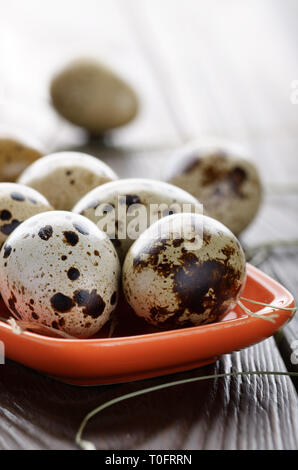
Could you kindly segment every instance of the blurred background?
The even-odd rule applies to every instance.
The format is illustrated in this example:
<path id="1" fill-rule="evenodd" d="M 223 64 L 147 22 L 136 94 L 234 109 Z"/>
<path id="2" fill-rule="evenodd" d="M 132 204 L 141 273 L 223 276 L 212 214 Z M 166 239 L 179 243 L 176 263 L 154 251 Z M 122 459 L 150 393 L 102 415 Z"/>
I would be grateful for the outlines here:
<path id="1" fill-rule="evenodd" d="M 295 0 L 206 1 L 196 0 L 66 0 L 39 1 L 1 0 L 0 33 L 0 125 L 16 126 L 38 137 L 50 150 L 79 143 L 82 137 L 76 129 L 59 119 L 49 104 L 49 83 L 55 73 L 73 59 L 82 56 L 93 57 L 106 63 L 130 82 L 140 96 L 141 108 L 138 117 L 133 123 L 113 133 L 112 139 L 114 144 L 140 149 L 163 149 L 179 145 L 183 141 L 206 135 L 214 135 L 235 139 L 249 145 L 255 158 L 267 163 L 267 168 L 263 175 L 269 183 L 278 177 L 281 182 L 296 181 L 297 174 L 293 173 L 292 158 L 297 145 L 298 106 L 292 105 L 290 99 L 292 81 L 298 78 L 297 46 L 298 42 L 298 6 Z"/>
<path id="2" fill-rule="evenodd" d="M 298 42 L 298 3 L 294 0 L 252 0 L 248 2 L 236 0 L 210 1 L 190 0 L 54 0 L 41 2 L 37 0 L 0 0 L 0 132 L 6 129 L 23 131 L 41 142 L 47 153 L 62 149 L 76 148 L 98 155 L 115 169 L 120 177 L 143 176 L 162 179 L 165 172 L 170 165 L 174 149 L 191 140 L 206 137 L 224 138 L 244 144 L 258 168 L 267 190 L 273 199 L 265 216 L 259 215 L 257 233 L 253 232 L 253 238 L 283 237 L 292 236 L 296 228 L 297 188 L 298 106 L 291 102 L 292 83 L 298 76 L 297 46 Z M 51 104 L 49 89 L 53 76 L 70 62 L 81 57 L 94 58 L 108 65 L 134 88 L 140 100 L 139 114 L 132 122 L 106 134 L 105 141 L 95 140 L 89 141 L 86 133 L 59 116 Z"/>

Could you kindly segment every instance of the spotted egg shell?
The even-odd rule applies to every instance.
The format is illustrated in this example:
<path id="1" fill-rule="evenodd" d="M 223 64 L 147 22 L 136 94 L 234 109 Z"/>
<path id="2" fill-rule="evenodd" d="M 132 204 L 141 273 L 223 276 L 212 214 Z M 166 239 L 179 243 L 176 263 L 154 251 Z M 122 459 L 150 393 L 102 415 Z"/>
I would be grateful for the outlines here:
<path id="1" fill-rule="evenodd" d="M 116 179 L 118 177 L 110 167 L 100 160 L 92 156 L 78 152 L 59 152 L 44 157 L 35 162 L 23 172 L 18 181 L 22 184 L 32 187 L 45 195 L 55 209 L 60 210 L 71 210 L 74 205 L 87 193 L 92 189 L 100 185 Z"/>
<path id="2" fill-rule="evenodd" d="M 239 235 L 252 221 L 258 212 L 262 198 L 262 184 L 257 170 L 254 164 L 240 154 L 241 150 L 231 145 L 216 145 L 212 144 L 202 145 L 194 143 L 180 150 L 176 156 L 176 161 L 169 173 L 167 178 L 169 182 L 187 190 L 202 202 L 204 209 L 208 215 L 218 220 L 227 226 L 234 234 Z"/>
<path id="3" fill-rule="evenodd" d="M 17 140 L 10 138 L 0 138 L 0 181 L 9 182 L 14 182 L 25 169 L 28 166 L 38 159 L 42 157 L 42 154 L 37 150 L 24 144 Z"/>
<path id="4" fill-rule="evenodd" d="M 132 246 L 127 254 L 123 268 L 123 286 L 125 297 L 137 315 L 144 318 L 148 323 L 165 328 L 190 326 L 213 322 L 235 306 L 244 284 L 246 270 L 245 257 L 239 242 L 229 229 L 219 222 L 209 217 L 198 214 L 185 214 L 171 215 L 159 221 L 146 230 Z"/>
<path id="5" fill-rule="evenodd" d="M 37 214 L 52 210 L 51 206 L 44 196 L 32 188 L 22 185 L 14 183 L 0 183 L 0 247 L 1 247 L 9 235 L 25 220 Z"/>
<path id="6" fill-rule="evenodd" d="M 108 320 L 117 303 L 120 272 L 120 264 L 115 250 L 108 237 L 89 220 L 79 215 L 61 211 L 54 211 L 37 215 L 29 219 L 14 231 L 2 248 L 0 255 L 0 290 L 6 305 L 16 318 L 26 321 L 34 321 L 63 331 L 78 338 L 88 338 L 97 333 Z"/>
<path id="7" fill-rule="evenodd" d="M 73 209 L 73 212 L 78 213 L 87 217 L 100 226 L 103 230 L 107 231 L 118 253 L 120 260 L 123 260 L 129 248 L 139 235 L 154 221 L 170 213 L 178 213 L 184 210 L 188 212 L 202 211 L 201 205 L 195 198 L 185 191 L 179 188 L 164 182 L 147 179 L 132 178 L 111 182 L 96 188 L 82 198 Z M 145 212 L 137 212 L 140 204 Z M 108 225 L 107 221 L 111 221 L 111 225 Z"/>

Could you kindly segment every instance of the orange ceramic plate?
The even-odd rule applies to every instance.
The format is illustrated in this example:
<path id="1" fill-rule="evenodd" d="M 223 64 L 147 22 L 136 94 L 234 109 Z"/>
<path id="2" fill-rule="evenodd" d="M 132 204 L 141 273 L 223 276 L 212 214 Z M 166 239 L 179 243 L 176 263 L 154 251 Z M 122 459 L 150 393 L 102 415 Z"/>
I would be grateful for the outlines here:
<path id="1" fill-rule="evenodd" d="M 244 348 L 259 342 L 272 335 L 286 322 L 291 318 L 291 312 L 282 310 L 276 311 L 269 307 L 263 307 L 243 302 L 252 310 L 263 315 L 268 315 L 274 312 L 279 314 L 274 323 L 258 318 L 247 316 L 238 307 L 215 323 L 206 325 L 162 332 L 147 328 L 133 316 L 125 306 L 120 305 L 120 325 L 112 338 L 94 338 L 86 340 L 78 340 L 54 338 L 26 331 L 21 335 L 14 334 L 10 326 L 0 321 L 0 338 L 4 343 L 7 357 L 24 365 L 68 383 L 79 385 L 96 385 L 132 381 L 192 369 L 216 361 L 220 355 Z M 293 297 L 286 289 L 256 268 L 248 265 L 248 274 L 243 297 L 282 307 L 294 307 Z M 3 305 L 0 315 L 4 317 L 7 313 Z"/>

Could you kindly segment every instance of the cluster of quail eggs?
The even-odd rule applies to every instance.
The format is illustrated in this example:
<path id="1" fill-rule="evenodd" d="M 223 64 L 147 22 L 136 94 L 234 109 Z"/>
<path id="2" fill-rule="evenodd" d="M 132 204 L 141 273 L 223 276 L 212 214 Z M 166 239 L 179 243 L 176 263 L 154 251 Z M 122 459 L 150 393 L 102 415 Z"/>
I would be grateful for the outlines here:
<path id="1" fill-rule="evenodd" d="M 261 185 L 255 168 L 245 160 L 222 150 L 198 147 L 184 151 L 180 163 L 165 182 L 137 178 L 120 180 L 109 166 L 94 157 L 76 152 L 62 152 L 35 159 L 18 177 L 17 182 L 0 182 L 0 291 L 7 308 L 17 320 L 38 323 L 78 338 L 91 338 L 110 320 L 122 293 L 136 315 L 152 325 L 162 328 L 177 328 L 214 322 L 235 306 L 244 286 L 246 269 L 244 253 L 236 236 L 251 221 L 259 206 L 261 198 Z M 201 202 L 206 207 L 207 215 L 203 215 Z M 224 205 L 220 202 L 223 195 Z"/>
<path id="2" fill-rule="evenodd" d="M 90 155 L 62 152 L 38 159 L 21 174 L 16 183 L 0 183 L 0 241 L 2 245 L 0 259 L 0 291 L 6 305 L 16 319 L 28 322 L 36 322 L 54 329 L 63 331 L 77 338 L 87 338 L 97 333 L 108 320 L 118 301 L 120 273 L 120 263 L 115 248 L 107 235 L 88 219 L 70 211 L 73 205 L 89 190 L 99 185 L 117 179 L 115 173 L 106 165 Z"/>
<path id="3" fill-rule="evenodd" d="M 225 145 L 205 145 L 198 143 L 182 148 L 165 182 L 138 178 L 120 179 L 110 167 L 95 157 L 77 152 L 60 152 L 45 156 L 43 151 L 29 139 L 19 139 L 6 134 L 0 141 L 0 293 L 11 314 L 18 320 L 41 325 L 77 338 L 91 338 L 111 319 L 119 300 L 127 302 L 138 317 L 158 328 L 174 328 L 204 324 L 216 321 L 236 304 L 244 285 L 245 277 L 245 257 L 237 236 L 246 228 L 256 215 L 261 202 L 262 188 L 256 167 L 238 151 Z M 50 89 L 52 104 L 60 117 L 96 136 L 128 123 L 137 115 L 139 106 L 137 95 L 128 83 L 103 64 L 90 60 L 80 60 L 69 65 L 53 78 Z"/>

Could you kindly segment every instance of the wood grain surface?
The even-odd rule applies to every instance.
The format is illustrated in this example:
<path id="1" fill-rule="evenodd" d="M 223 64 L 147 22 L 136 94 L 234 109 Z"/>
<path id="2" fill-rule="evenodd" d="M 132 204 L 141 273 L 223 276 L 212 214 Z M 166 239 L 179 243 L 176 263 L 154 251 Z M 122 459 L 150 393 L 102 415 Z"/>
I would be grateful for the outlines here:
<path id="1" fill-rule="evenodd" d="M 245 146 L 259 169 L 265 186 L 265 194 L 262 209 L 255 221 L 242 237 L 243 244 L 250 248 L 267 241 L 292 241 L 298 239 L 297 209 L 298 205 L 298 106 L 290 103 L 291 83 L 298 78 L 297 46 L 298 34 L 298 3 L 294 0 L 252 0 L 248 2 L 236 0 L 184 0 L 92 0 L 76 1 L 0 0 L 0 132 L 7 129 L 23 131 L 39 139 L 47 152 L 62 149 L 78 149 L 98 156 L 110 164 L 120 177 L 137 176 L 163 179 L 178 147 L 189 140 L 215 136 L 236 141 Z M 86 438 L 91 439 L 99 449 L 298 449 L 298 422 L 297 393 L 290 377 L 246 376 L 195 383 L 157 392 L 114 406 L 92 420 L 86 431 Z M 0 368 L 0 449 L 75 449 L 74 438 L 79 423 L 88 411 L 107 400 L 146 386 L 171 381 L 173 376 L 108 387 L 78 388 L 60 384 L 10 361 Z M 134 122 L 107 136 L 104 141 L 89 141 L 83 132 L 58 117 L 49 103 L 48 86 L 54 72 L 73 58 L 86 55 L 100 58 L 129 80 L 138 92 L 141 103 L 141 112 Z M 175 375 L 175 379 L 200 375 L 236 371 L 298 369 L 291 359 L 293 341 L 298 340 L 298 320 L 294 319 L 281 334 L 248 349 L 225 356 L 215 364 L 195 371 Z M 298 298 L 298 248 L 294 245 L 276 247 L 265 254 L 259 251 L 256 260 L 261 268 L 288 288 Z"/>
<path id="2" fill-rule="evenodd" d="M 272 377 L 247 376 L 225 379 L 210 380 L 159 391 L 123 402 L 103 412 L 92 420 L 83 436 L 92 442 L 102 450 L 149 449 L 294 449 L 297 444 L 297 418 L 296 395 L 287 377 Z M 75 449 L 75 433 L 83 417 L 91 410 L 102 403 L 118 396 L 150 386 L 195 376 L 246 370 L 283 370 L 283 362 L 275 351 L 274 341 L 270 339 L 263 343 L 247 350 L 227 356 L 213 365 L 190 372 L 149 380 L 126 384 L 81 389 L 58 383 L 13 363 L 6 364 L 0 378 L 1 412 L 0 431 L 1 429 L 1 449 Z"/>

